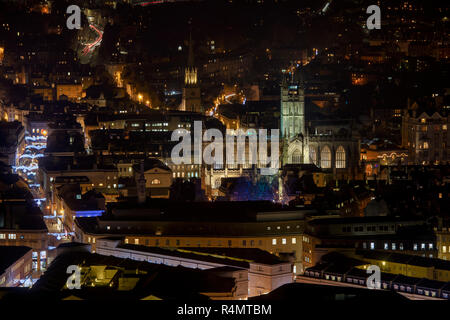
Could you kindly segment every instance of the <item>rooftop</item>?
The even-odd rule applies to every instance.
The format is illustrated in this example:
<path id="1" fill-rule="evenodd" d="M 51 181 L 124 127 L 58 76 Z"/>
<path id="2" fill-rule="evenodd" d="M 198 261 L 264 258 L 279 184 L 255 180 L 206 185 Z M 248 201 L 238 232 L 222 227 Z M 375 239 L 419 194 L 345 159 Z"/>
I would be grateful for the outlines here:
<path id="1" fill-rule="evenodd" d="M 21 258 L 31 250 L 33 250 L 29 247 L 23 246 L 0 246 L 0 275 L 2 275 L 6 270 L 7 269 L 18 260 Z"/>

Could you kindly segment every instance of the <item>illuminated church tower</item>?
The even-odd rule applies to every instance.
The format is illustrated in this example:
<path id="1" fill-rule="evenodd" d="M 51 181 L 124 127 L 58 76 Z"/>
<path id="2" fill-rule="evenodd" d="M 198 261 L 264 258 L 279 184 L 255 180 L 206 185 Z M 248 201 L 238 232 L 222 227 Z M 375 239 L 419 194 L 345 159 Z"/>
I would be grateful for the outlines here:
<path id="1" fill-rule="evenodd" d="M 188 62 L 185 69 L 184 86 L 182 93 L 182 102 L 179 110 L 186 111 L 197 112 L 201 113 L 203 112 L 201 104 L 201 96 L 200 89 L 198 83 L 198 71 L 194 64 L 194 59 L 192 39 L 190 34 L 189 45 Z"/>
<path id="2" fill-rule="evenodd" d="M 281 114 L 280 118 L 281 122 L 280 126 L 282 142 L 282 164 L 298 164 L 309 163 L 309 138 L 306 132 L 305 125 L 305 107 L 303 82 L 301 81 L 299 72 L 295 73 L 292 66 L 290 71 L 283 79 L 281 86 Z"/>
<path id="3" fill-rule="evenodd" d="M 281 134 L 282 138 L 289 140 L 300 135 L 305 135 L 305 131 L 304 94 L 303 84 L 298 80 L 296 80 L 292 70 L 283 80 L 281 87 Z"/>

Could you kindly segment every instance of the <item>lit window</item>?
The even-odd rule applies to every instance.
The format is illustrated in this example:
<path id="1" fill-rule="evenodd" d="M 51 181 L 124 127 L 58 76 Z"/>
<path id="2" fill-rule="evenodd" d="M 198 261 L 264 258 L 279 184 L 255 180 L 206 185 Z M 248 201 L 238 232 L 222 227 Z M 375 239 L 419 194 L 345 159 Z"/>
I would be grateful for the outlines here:
<path id="1" fill-rule="evenodd" d="M 375 249 L 375 244 L 376 243 L 372 242 L 370 244 L 370 249 L 373 250 Z"/>
<path id="2" fill-rule="evenodd" d="M 413 245 L 413 250 L 417 250 L 418 249 L 418 245 L 416 244 Z"/>
<path id="3" fill-rule="evenodd" d="M 297 150 L 294 151 L 292 155 L 292 163 L 296 164 L 300 164 L 302 161 L 302 156 L 301 151 L 297 149 Z"/>
<path id="4" fill-rule="evenodd" d="M 294 238 L 296 237 L 292 238 L 292 244 L 296 244 L 296 238 Z"/>
<path id="5" fill-rule="evenodd" d="M 392 250 L 396 250 L 396 244 L 394 243 L 392 243 Z"/>
<path id="6" fill-rule="evenodd" d="M 429 243 L 429 250 L 432 250 L 433 248 L 433 244 L 431 243 Z"/>
<path id="7" fill-rule="evenodd" d="M 0 239 L 5 239 L 5 234 L 0 234 Z"/>
<path id="8" fill-rule="evenodd" d="M 136 238 L 135 240 L 135 244 L 138 245 L 139 243 L 139 239 Z"/>
<path id="9" fill-rule="evenodd" d="M 310 163 L 317 165 L 317 155 L 316 148 L 312 147 L 310 147 L 309 152 L 310 159 Z"/>
<path id="10" fill-rule="evenodd" d="M 272 245 L 276 245 L 277 244 L 277 240 L 275 239 L 276 238 L 272 239 Z"/>
<path id="11" fill-rule="evenodd" d="M 388 243 L 384 243 L 384 249 L 387 250 L 388 250 L 388 246 L 389 248 Z"/>
<path id="12" fill-rule="evenodd" d="M 9 234 L 8 237 L 8 239 L 16 239 L 16 234 Z"/>
<path id="13" fill-rule="evenodd" d="M 425 243 L 422 243 L 421 245 L 421 249 L 424 250 L 425 248 Z"/>
<path id="14" fill-rule="evenodd" d="M 128 245 L 128 241 L 129 242 L 127 238 L 125 240 L 126 245 L 127 243 Z"/>
<path id="15" fill-rule="evenodd" d="M 158 179 L 153 179 L 151 182 L 152 185 L 156 185 L 161 184 L 161 181 Z"/>
<path id="16" fill-rule="evenodd" d="M 339 146 L 336 152 L 336 168 L 346 168 L 346 154 L 344 148 L 341 146 Z"/>
<path id="17" fill-rule="evenodd" d="M 284 238 L 283 237 L 282 242 L 283 245 L 286 244 L 286 239 Z"/>
<path id="18" fill-rule="evenodd" d="M 331 152 L 329 147 L 327 146 L 326 146 L 322 149 L 321 154 L 321 167 L 324 168 L 331 168 Z"/>
<path id="19" fill-rule="evenodd" d="M 447 252 L 447 247 L 445 246 L 442 247 L 442 252 L 445 253 Z M 1 239 L 1 235 L 0 233 L 0 237 Z"/>

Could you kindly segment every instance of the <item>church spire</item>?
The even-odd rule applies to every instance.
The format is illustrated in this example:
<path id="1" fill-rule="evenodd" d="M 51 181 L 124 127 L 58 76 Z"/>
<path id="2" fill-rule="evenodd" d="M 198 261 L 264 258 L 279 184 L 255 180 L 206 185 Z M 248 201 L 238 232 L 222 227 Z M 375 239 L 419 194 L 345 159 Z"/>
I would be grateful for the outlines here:
<path id="1" fill-rule="evenodd" d="M 192 36 L 192 32 L 190 29 L 189 36 L 188 52 L 188 56 L 187 67 L 189 68 L 193 68 L 194 66 L 194 56 L 193 45 Z"/>
<path id="2" fill-rule="evenodd" d="M 188 54 L 188 58 L 187 65 L 185 69 L 185 85 L 197 85 L 197 69 L 194 65 L 194 54 L 192 36 L 192 30 L 191 26 L 190 27 L 189 35 Z M 189 24 L 191 25 L 191 21 L 189 21 Z"/>

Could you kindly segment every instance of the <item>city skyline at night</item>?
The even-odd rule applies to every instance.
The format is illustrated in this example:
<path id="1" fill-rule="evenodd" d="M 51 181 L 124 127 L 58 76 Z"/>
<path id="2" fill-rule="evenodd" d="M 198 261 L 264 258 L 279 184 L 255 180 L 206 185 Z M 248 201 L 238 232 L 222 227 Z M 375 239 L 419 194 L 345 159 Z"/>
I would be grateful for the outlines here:
<path id="1" fill-rule="evenodd" d="M 5 0 L 0 3 L 0 301 L 118 301 L 153 300 L 178 320 L 188 316 L 223 318 L 240 315 L 279 318 L 281 304 L 290 310 L 300 302 L 325 306 L 341 300 L 357 303 L 400 304 L 417 300 L 449 301 L 450 297 L 450 166 L 449 7 L 445 1 L 405 0 L 367 1 L 223 0 L 171 1 L 97 0 Z"/>

